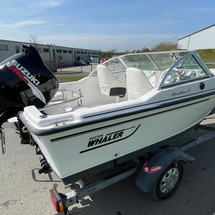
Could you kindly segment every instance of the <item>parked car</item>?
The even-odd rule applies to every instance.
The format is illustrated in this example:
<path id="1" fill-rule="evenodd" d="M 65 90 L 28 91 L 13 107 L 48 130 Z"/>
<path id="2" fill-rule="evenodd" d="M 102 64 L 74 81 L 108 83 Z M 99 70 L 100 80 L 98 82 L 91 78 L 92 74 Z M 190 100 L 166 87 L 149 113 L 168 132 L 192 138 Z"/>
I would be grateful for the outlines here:
<path id="1" fill-rule="evenodd" d="M 75 61 L 74 65 L 75 64 L 77 66 L 89 65 L 88 64 L 88 63 L 82 60 L 78 60 L 80 61 Z"/>

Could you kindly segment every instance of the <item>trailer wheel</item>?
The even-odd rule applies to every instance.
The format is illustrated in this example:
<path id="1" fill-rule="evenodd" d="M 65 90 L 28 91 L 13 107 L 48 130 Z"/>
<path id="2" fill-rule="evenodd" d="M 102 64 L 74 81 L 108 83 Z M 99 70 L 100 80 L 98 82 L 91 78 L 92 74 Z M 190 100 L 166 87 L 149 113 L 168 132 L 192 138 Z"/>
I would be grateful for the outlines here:
<path id="1" fill-rule="evenodd" d="M 168 167 L 164 170 L 156 182 L 154 187 L 151 193 L 149 193 L 150 196 L 155 199 L 162 200 L 169 198 L 176 190 L 178 187 L 182 179 L 183 175 L 183 166 L 181 162 L 174 162 Z"/>

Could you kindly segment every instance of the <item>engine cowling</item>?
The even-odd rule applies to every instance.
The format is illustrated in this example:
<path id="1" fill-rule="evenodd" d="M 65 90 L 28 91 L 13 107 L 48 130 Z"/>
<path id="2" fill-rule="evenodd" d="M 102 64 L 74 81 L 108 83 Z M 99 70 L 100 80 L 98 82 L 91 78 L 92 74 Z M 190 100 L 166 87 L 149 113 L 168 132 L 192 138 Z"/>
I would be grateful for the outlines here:
<path id="1" fill-rule="evenodd" d="M 51 99 L 55 94 L 58 89 L 59 84 L 56 78 L 52 72 L 47 67 L 43 62 L 40 56 L 35 47 L 28 45 L 23 45 L 22 52 L 14 55 L 0 63 L 0 125 L 9 118 L 14 116 L 21 110 L 26 106 L 30 105 L 34 105 L 38 108 L 44 107 Z"/>

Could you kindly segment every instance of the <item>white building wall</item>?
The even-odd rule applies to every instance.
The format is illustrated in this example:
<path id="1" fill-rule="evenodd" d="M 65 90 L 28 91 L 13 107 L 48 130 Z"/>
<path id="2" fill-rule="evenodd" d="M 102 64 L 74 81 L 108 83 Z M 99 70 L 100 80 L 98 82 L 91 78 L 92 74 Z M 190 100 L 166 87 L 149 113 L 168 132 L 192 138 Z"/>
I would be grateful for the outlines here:
<path id="1" fill-rule="evenodd" d="M 19 53 L 22 49 L 22 43 L 10 41 L 3 40 L 1 41 L 0 39 L 0 62 L 13 55 L 17 53 L 16 47 L 20 47 L 17 49 L 19 49 Z M 7 49 L 4 49 L 4 47 L 7 47 Z"/>
<path id="2" fill-rule="evenodd" d="M 60 66 L 60 64 L 64 66 L 66 66 L 73 65 L 77 58 L 78 57 L 82 60 L 88 59 L 92 56 L 91 53 L 99 58 L 100 58 L 101 52 L 102 51 L 84 49 L 80 49 L 68 47 L 51 45 L 39 44 L 31 44 L 35 46 L 36 46 L 37 49 L 42 59 L 46 62 L 51 62 L 49 61 L 55 62 L 56 66 Z M 21 52 L 22 48 L 22 46 L 24 42 L 10 41 L 4 40 L 0 40 L 0 62 L 13 55 L 19 52 Z M 18 52 L 17 51 L 17 47 L 20 47 L 19 48 Z M 7 47 L 6 49 L 4 48 Z"/>
<path id="3" fill-rule="evenodd" d="M 199 31 L 188 36 L 178 40 L 178 48 L 181 49 L 195 50 L 198 49 L 214 49 L 215 47 L 215 26 L 213 25 L 212 27 L 206 28 L 201 31 Z"/>
<path id="4" fill-rule="evenodd" d="M 177 48 L 180 49 L 188 49 L 189 42 L 190 38 L 190 36 L 183 38 L 179 40 L 178 41 Z"/>

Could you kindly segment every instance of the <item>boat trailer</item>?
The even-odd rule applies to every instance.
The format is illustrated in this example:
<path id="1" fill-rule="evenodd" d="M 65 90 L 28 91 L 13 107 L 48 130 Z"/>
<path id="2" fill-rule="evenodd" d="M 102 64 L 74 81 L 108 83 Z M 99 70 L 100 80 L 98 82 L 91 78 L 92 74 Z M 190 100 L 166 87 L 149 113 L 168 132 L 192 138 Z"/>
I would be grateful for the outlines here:
<path id="1" fill-rule="evenodd" d="M 50 191 L 51 200 L 58 214 L 67 215 L 69 207 L 77 203 L 87 196 L 114 184 L 136 173 L 136 184 L 139 189 L 154 199 L 163 200 L 169 198 L 176 190 L 181 181 L 183 174 L 183 164 L 189 164 L 194 162 L 195 158 L 185 153 L 184 151 L 207 141 L 215 137 L 215 128 L 207 125 L 199 125 L 197 130 L 201 129 L 205 133 L 180 147 L 172 147 L 172 146 L 161 148 L 153 152 L 148 156 L 140 156 L 135 160 L 131 160 L 111 168 L 91 177 L 91 178 L 79 180 L 79 186 L 76 190 L 71 188 L 71 191 L 65 194 L 59 193 L 54 186 Z"/>

